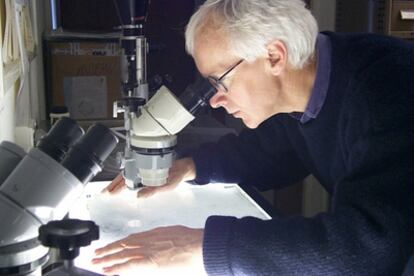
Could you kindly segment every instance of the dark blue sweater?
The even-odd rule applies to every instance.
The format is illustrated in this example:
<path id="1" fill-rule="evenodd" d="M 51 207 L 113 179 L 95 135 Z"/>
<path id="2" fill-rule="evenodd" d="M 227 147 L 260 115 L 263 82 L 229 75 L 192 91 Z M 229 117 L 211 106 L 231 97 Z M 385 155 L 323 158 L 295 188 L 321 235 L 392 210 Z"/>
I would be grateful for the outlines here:
<path id="1" fill-rule="evenodd" d="M 193 155 L 196 166 L 198 183 L 215 182 L 234 182 L 254 185 L 263 190 L 289 185 L 312 173 L 331 195 L 331 210 L 311 218 L 277 218 L 267 221 L 249 217 L 241 219 L 213 216 L 206 221 L 203 248 L 205 270 L 212 275 L 401 275 L 405 264 L 414 252 L 414 45 L 392 38 L 367 34 L 349 35 L 326 33 L 332 42 L 332 63 L 329 90 L 324 104 L 317 118 L 303 124 L 288 114 L 279 114 L 268 119 L 256 129 L 243 131 L 238 137 L 232 135 L 224 137 L 217 143 L 204 145 Z"/>

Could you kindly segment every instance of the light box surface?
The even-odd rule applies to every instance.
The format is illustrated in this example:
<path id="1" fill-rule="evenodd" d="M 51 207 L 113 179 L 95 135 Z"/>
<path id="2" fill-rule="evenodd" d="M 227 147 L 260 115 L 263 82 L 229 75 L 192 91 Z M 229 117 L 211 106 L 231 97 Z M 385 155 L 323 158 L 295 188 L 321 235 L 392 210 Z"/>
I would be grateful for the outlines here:
<path id="1" fill-rule="evenodd" d="M 203 228 L 207 218 L 212 215 L 233 216 L 239 218 L 247 216 L 251 216 L 266 220 L 271 218 L 255 201 L 236 184 L 222 184 L 218 183 L 200 186 L 182 183 L 173 191 L 160 193 L 145 199 L 138 199 L 135 191 L 124 190 L 118 195 L 102 194 L 100 191 L 107 186 L 110 182 L 91 182 L 86 187 L 83 195 L 69 213 L 69 217 L 87 220 L 93 220 L 100 228 L 100 239 L 94 242 L 88 247 L 82 248 L 80 256 L 75 260 L 75 264 L 79 267 L 99 273 L 99 269 L 91 264 L 94 249 L 101 247 L 109 243 L 125 237 L 133 233 L 147 231 L 162 226 L 182 225 L 193 228 Z"/>

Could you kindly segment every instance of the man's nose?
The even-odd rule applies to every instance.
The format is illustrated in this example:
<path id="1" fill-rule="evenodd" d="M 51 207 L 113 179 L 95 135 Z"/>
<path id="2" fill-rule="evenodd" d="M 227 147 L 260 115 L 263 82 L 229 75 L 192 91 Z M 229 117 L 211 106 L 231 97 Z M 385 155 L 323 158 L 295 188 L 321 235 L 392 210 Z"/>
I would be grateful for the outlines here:
<path id="1" fill-rule="evenodd" d="M 222 91 L 217 91 L 214 95 L 209 101 L 211 107 L 214 108 L 225 107 L 228 101 L 227 102 L 227 98 L 225 94 L 226 93 L 220 92 Z"/>

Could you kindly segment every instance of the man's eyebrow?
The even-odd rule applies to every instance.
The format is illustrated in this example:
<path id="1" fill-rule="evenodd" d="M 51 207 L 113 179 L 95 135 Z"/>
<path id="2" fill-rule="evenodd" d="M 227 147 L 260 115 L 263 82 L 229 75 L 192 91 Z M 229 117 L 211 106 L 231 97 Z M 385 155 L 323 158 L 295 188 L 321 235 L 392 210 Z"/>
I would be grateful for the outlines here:
<path id="1" fill-rule="evenodd" d="M 208 70 L 212 73 L 207 74 L 203 73 L 202 74 L 199 70 L 199 74 L 204 78 L 210 77 L 217 78 L 217 79 L 224 73 L 232 66 L 234 65 L 234 63 L 230 63 L 221 61 L 214 66 L 217 66 L 217 71 L 215 72 Z"/>
<path id="2" fill-rule="evenodd" d="M 210 77 L 208 76 L 212 77 L 217 78 L 217 79 L 232 66 L 230 63 L 230 65 L 226 63 L 222 62 L 219 62 L 217 66 L 219 70 L 218 73 L 214 74 L 215 73 L 209 74 L 203 77 Z"/>

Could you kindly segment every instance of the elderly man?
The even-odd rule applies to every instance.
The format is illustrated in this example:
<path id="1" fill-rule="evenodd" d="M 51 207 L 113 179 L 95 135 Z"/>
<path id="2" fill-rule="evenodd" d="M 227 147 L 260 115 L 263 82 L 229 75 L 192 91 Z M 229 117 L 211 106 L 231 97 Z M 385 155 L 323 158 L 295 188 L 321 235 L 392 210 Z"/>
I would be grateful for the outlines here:
<path id="1" fill-rule="evenodd" d="M 311 218 L 276 218 L 266 221 L 253 218 L 209 217 L 204 229 L 191 229 L 179 226 L 161 228 L 133 235 L 98 250 L 95 262 L 105 265 L 107 273 L 116 273 L 133 266 L 137 269 L 156 267 L 168 269 L 180 263 L 186 264 L 193 275 L 204 270 L 211 275 L 293 275 L 400 275 L 414 248 L 414 111 L 414 45 L 393 38 L 364 34 L 346 35 L 327 32 L 318 34 L 316 22 L 301 0 L 207 0 L 191 18 L 186 31 L 186 44 L 188 52 L 192 55 L 201 74 L 210 80 L 218 92 L 209 100 L 212 108 L 222 107 L 236 118 L 241 118 L 248 129 L 237 136 L 226 136 L 214 144 L 203 145 L 192 157 L 176 161 L 171 170 L 169 182 L 161 188 L 146 188 L 141 191 L 142 196 L 174 188 L 181 180 L 192 180 L 199 184 L 217 181 L 257 184 L 262 190 L 286 186 L 312 173 L 332 196 L 331 210 Z M 116 179 L 107 189 L 114 192 L 122 185 L 122 180 Z"/>

